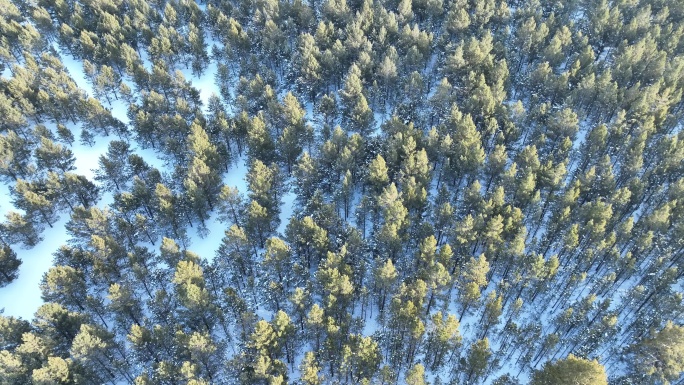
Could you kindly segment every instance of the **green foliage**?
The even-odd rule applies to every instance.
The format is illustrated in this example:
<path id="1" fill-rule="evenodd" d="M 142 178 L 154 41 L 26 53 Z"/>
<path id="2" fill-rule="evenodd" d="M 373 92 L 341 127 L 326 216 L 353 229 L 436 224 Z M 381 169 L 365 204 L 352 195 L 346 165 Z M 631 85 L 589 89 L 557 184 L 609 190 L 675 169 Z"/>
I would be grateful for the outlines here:
<path id="1" fill-rule="evenodd" d="M 321 369 L 318 365 L 315 356 L 313 352 L 307 352 L 305 355 L 300 368 L 301 374 L 302 372 L 301 379 L 305 385 L 322 385 L 323 378 L 320 373 Z"/>
<path id="2" fill-rule="evenodd" d="M 679 378 L 684 370 L 684 328 L 676 325 L 669 321 L 664 328 L 658 332 L 651 334 L 653 335 L 630 347 L 630 353 L 636 358 L 634 368 L 636 376 L 645 376 L 656 382 L 661 382 L 666 384 Z"/>
<path id="3" fill-rule="evenodd" d="M 0 251 L 0 277 L 2 278 L 0 281 L 0 287 L 5 286 L 13 281 L 17 278 L 18 274 L 19 267 L 21 266 L 22 262 L 17 256 L 15 252 L 8 246 L 4 246 Z"/>
<path id="4" fill-rule="evenodd" d="M 564 360 L 559 360 L 555 362 L 546 364 L 543 369 L 534 373 L 532 379 L 531 383 L 535 385 L 552 384 L 606 384 L 608 383 L 604 367 L 595 360 L 591 361 L 584 359 L 578 358 L 571 354 Z"/>
<path id="5" fill-rule="evenodd" d="M 0 316 L 0 382 L 11 384 L 129 383 L 136 384 L 333 384 L 518 383 L 517 377 L 541 384 L 582 383 L 622 383 L 679 383 L 682 377 L 681 334 L 684 219 L 683 53 L 684 11 L 672 0 L 529 2 L 495 0 L 211 1 L 204 5 L 191 1 L 0 1 L 0 176 L 9 197 L 0 229 L 0 287 L 14 281 L 20 266 L 34 266 L 29 253 L 15 253 L 16 245 L 52 247 L 66 215 L 67 246 L 59 248 L 39 287 L 45 301 L 31 322 Z M 246 170 L 246 192 L 237 187 L 235 168 Z M 81 68 L 91 91 L 79 89 Z M 218 97 L 203 85 L 207 79 L 216 83 Z"/>

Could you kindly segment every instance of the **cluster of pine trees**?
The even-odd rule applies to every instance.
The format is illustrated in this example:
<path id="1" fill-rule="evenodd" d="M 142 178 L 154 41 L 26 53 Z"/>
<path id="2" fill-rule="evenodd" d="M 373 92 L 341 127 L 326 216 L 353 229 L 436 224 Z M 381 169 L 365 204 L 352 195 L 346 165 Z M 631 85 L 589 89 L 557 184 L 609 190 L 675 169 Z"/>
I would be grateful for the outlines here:
<path id="1" fill-rule="evenodd" d="M 684 384 L 684 21 L 682 0 L 509 0 L 205 0 L 0 0 L 0 179 L 9 186 L 14 207 L 0 225 L 0 287 L 15 279 L 21 261 L 15 250 L 34 246 L 64 214 L 69 243 L 58 248 L 40 287 L 44 302 L 31 321 L 0 315 L 0 384 L 408 384 L 585 385 Z M 74 141 L 88 144 L 108 140 L 93 181 L 75 172 Z M 220 92 L 203 104 L 199 91 L 181 70 L 200 76 L 213 76 Z M 190 230 L 223 240 L 213 256 L 193 253 Z M 62 62 L 68 56 L 80 63 L 93 95 L 78 87 Z M 226 176 L 237 165 L 246 165 L 247 192 L 238 190 Z M 135 148 L 153 149 L 164 162 L 160 170 L 136 153 Z M 127 106 L 126 123 L 112 116 L 112 105 Z M 296 195 L 293 212 L 282 204 L 285 194 Z M 97 205 L 105 194 L 113 196 L 111 205 Z"/>

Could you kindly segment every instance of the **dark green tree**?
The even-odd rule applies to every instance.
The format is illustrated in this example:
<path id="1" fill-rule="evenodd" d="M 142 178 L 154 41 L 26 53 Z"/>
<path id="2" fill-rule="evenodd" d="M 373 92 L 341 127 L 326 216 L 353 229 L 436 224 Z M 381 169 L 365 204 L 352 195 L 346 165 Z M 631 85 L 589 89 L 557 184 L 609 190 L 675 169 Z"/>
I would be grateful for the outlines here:
<path id="1" fill-rule="evenodd" d="M 18 277 L 18 272 L 20 265 L 21 267 L 22 262 L 17 256 L 15 252 L 8 246 L 5 246 L 0 249 L 0 277 L 2 278 L 0 281 L 0 287 L 3 287 L 12 282 Z"/>

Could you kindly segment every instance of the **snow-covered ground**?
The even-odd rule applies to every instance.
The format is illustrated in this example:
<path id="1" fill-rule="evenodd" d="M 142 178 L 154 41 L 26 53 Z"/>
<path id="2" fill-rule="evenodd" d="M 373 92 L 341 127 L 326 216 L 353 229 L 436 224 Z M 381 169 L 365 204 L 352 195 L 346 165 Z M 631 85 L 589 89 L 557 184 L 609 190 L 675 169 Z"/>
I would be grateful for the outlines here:
<path id="1" fill-rule="evenodd" d="M 220 95 L 219 89 L 215 81 L 215 75 L 217 71 L 217 62 L 212 61 L 204 72 L 201 77 L 193 76 L 191 69 L 181 69 L 185 79 L 191 81 L 193 86 L 200 92 L 200 98 L 204 106 L 207 106 L 209 98 L 213 94 Z"/>
<path id="2" fill-rule="evenodd" d="M 285 234 L 285 229 L 293 213 L 295 202 L 296 196 L 296 192 L 286 184 L 285 188 L 286 192 L 282 198 L 282 203 L 280 217 L 280 224 L 277 230 L 280 234 Z"/>
<path id="3" fill-rule="evenodd" d="M 4 308 L 4 314 L 23 318 L 28 320 L 32 319 L 35 312 L 43 302 L 41 298 L 40 283 L 44 274 L 48 271 L 53 261 L 52 254 L 62 245 L 66 243 L 67 237 L 65 226 L 69 219 L 69 215 L 63 213 L 58 221 L 51 228 L 47 228 L 43 233 L 44 240 L 30 250 L 22 249 L 15 247 L 14 249 L 23 262 L 19 270 L 19 278 L 0 290 L 0 308 Z M 3 198 L 8 197 L 3 194 Z"/>

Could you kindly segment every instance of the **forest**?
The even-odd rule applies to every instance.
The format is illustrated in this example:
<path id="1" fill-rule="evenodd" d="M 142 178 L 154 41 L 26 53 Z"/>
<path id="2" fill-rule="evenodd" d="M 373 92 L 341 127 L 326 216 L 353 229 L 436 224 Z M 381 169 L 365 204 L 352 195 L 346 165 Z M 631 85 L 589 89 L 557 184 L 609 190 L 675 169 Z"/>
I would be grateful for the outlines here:
<path id="1" fill-rule="evenodd" d="M 36 245 L 49 245 L 50 266 L 39 280 L 40 305 L 29 319 L 0 311 L 0 385 L 130 384 L 135 385 L 331 385 L 336 384 L 391 385 L 684 385 L 684 0 L 0 0 L 0 180 L 7 195 L 0 220 L 0 293 L 24 277 L 19 270 L 34 263 Z M 89 149 L 103 149 L 83 172 L 83 153 Z M 65 233 L 63 244 L 50 234 Z"/>

